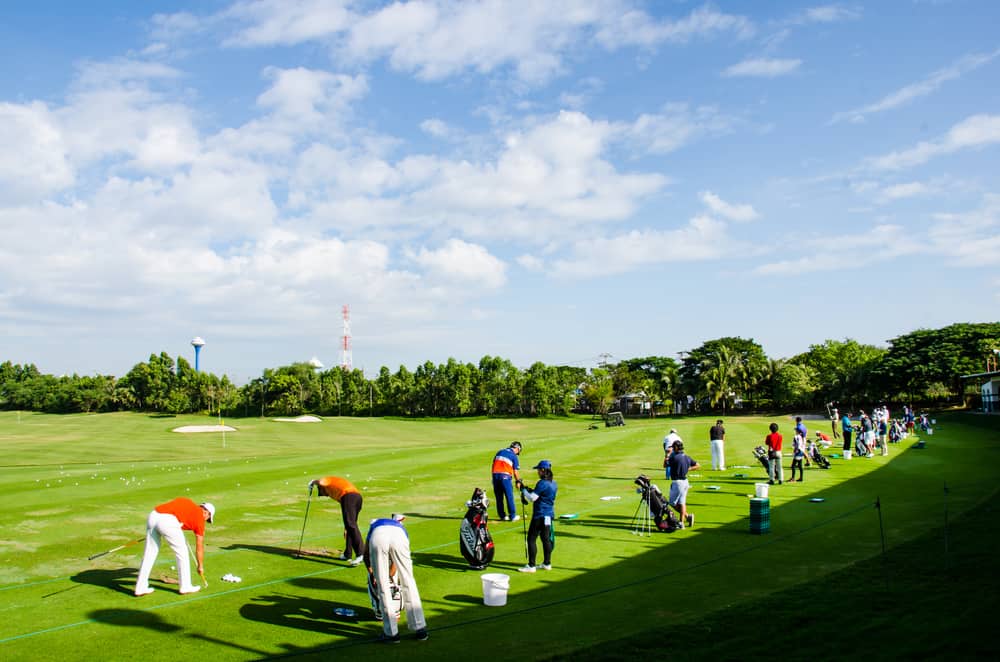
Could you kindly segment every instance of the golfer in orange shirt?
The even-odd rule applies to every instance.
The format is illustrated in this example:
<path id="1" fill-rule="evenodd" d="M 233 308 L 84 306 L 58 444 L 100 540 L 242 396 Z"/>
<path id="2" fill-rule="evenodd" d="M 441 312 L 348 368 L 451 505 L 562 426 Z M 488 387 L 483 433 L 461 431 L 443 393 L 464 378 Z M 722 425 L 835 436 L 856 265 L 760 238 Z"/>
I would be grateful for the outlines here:
<path id="1" fill-rule="evenodd" d="M 188 529 L 194 533 L 196 540 L 196 552 L 197 572 L 204 580 L 204 538 L 206 522 L 213 523 L 216 508 L 210 503 L 197 504 L 188 498 L 180 497 L 168 502 L 157 506 L 150 513 L 147 520 L 147 531 L 144 554 L 136 584 L 134 594 L 139 597 L 152 593 L 154 589 L 149 586 L 149 577 L 159 552 L 161 537 L 165 539 L 174 553 L 178 575 L 179 593 L 184 594 L 198 592 L 202 586 L 192 584 L 191 579 L 189 551 L 183 531 Z"/>
<path id="2" fill-rule="evenodd" d="M 363 562 L 364 546 L 362 535 L 358 526 L 358 517 L 363 504 L 363 499 L 358 489 L 347 479 L 334 476 L 328 476 L 323 478 L 311 480 L 309 484 L 310 492 L 316 486 L 319 496 L 327 496 L 339 502 L 341 506 L 343 523 L 345 528 L 345 549 L 339 559 L 349 561 L 351 566 L 356 566 Z M 351 560 L 352 551 L 355 556 Z"/>

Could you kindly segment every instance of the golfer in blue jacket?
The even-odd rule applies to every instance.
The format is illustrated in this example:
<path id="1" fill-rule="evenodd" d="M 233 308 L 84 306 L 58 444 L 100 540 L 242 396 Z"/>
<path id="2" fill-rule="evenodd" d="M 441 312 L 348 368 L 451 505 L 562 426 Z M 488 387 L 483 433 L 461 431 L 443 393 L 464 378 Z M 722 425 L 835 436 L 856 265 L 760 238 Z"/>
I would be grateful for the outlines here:
<path id="1" fill-rule="evenodd" d="M 553 480 L 552 465 L 550 460 L 542 460 L 534 467 L 538 472 L 539 480 L 534 488 L 529 490 L 520 480 L 518 483 L 524 502 L 531 502 L 533 507 L 531 523 L 527 532 L 528 564 L 518 570 L 522 572 L 532 573 L 536 572 L 537 540 L 541 535 L 543 554 L 542 570 L 551 570 L 551 556 L 554 545 L 553 524 L 555 516 L 554 507 L 557 491 L 557 483 Z"/>

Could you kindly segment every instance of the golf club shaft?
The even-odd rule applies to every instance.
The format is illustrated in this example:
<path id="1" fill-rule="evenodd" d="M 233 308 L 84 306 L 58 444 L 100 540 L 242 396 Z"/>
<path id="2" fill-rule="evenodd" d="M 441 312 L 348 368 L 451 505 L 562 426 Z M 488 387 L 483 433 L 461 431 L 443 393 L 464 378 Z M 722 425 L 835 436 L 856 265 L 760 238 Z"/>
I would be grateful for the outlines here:
<path id="1" fill-rule="evenodd" d="M 100 557 L 110 554 L 138 543 L 143 541 L 146 537 L 142 537 L 124 544 L 94 555 L 88 557 L 88 560 L 93 560 Z"/>
<path id="2" fill-rule="evenodd" d="M 300 535 L 300 539 L 296 556 L 300 556 L 301 554 L 302 547 L 307 520 L 311 503 L 312 491 L 310 488 L 309 495 L 301 532 Z"/>
<path id="3" fill-rule="evenodd" d="M 199 566 L 196 554 L 194 550 L 188 541 L 187 546 L 192 559 L 195 563 L 197 569 Z M 207 588 L 208 584 L 207 580 L 205 576 L 203 566 L 198 571 L 199 575 L 202 580 L 203 586 Z"/>

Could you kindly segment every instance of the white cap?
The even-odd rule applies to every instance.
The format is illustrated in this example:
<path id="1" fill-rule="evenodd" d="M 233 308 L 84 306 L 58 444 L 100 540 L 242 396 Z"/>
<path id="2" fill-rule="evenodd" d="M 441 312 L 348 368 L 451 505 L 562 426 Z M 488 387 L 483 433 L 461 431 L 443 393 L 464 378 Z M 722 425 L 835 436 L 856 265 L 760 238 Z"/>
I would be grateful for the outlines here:
<path id="1" fill-rule="evenodd" d="M 393 513 L 391 516 L 392 519 L 398 522 L 402 521 L 405 519 L 405 515 L 401 513 Z"/>
<path id="2" fill-rule="evenodd" d="M 214 505 L 208 502 L 205 502 L 200 504 L 201 507 L 208 511 L 209 515 L 208 520 L 209 523 L 213 523 L 216 510 Z"/>

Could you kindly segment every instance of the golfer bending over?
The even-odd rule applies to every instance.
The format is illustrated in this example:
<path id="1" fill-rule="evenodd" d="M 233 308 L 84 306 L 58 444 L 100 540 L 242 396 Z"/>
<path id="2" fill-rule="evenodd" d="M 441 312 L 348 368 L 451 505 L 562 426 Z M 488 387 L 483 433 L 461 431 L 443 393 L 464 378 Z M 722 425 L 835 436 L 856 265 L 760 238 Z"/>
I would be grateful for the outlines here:
<path id="1" fill-rule="evenodd" d="M 686 527 L 693 527 L 694 521 L 694 514 L 687 511 L 686 498 L 689 488 L 689 483 L 687 477 L 689 471 L 699 469 L 700 465 L 692 458 L 684 453 L 684 447 L 683 442 L 678 440 L 673 443 L 672 452 L 669 459 L 671 482 L 668 500 L 670 505 L 679 513 L 681 520 L 680 528 Z"/>
<path id="2" fill-rule="evenodd" d="M 514 499 L 514 484 L 520 481 L 518 456 L 521 452 L 521 442 L 513 441 L 509 447 L 499 450 L 494 457 L 492 465 L 492 481 L 499 520 L 506 520 L 505 503 L 510 515 L 510 521 L 516 521 L 521 518 L 517 515 Z"/>
<path id="3" fill-rule="evenodd" d="M 373 574 L 382 605 L 382 623 L 383 631 L 379 639 L 386 643 L 400 643 L 397 620 L 398 614 L 392 614 L 391 577 L 395 577 L 401 595 L 403 607 L 406 613 L 408 628 L 416 633 L 417 640 L 427 640 L 428 636 L 421 600 L 413 573 L 408 534 L 402 523 L 404 515 L 394 513 L 391 518 L 376 519 L 372 521 L 367 534 L 366 547 L 363 557 L 368 571 Z"/>
<path id="4" fill-rule="evenodd" d="M 206 522 L 213 523 L 216 508 L 210 503 L 197 504 L 187 498 L 181 497 L 155 507 L 148 516 L 145 549 L 134 592 L 137 597 L 152 593 L 154 589 L 149 586 L 149 577 L 159 552 L 161 537 L 165 539 L 175 554 L 175 562 L 178 573 L 179 594 L 195 593 L 201 589 L 201 585 L 193 585 L 191 581 L 189 551 L 183 531 L 188 530 L 193 531 L 196 539 L 196 553 L 197 571 L 204 581 L 204 535 Z"/>
<path id="5" fill-rule="evenodd" d="M 333 476 L 329 476 L 309 482 L 310 497 L 315 486 L 319 496 L 327 496 L 339 502 L 342 510 L 342 520 L 344 525 L 345 547 L 340 560 L 349 561 L 351 566 L 356 566 L 361 563 L 364 550 L 362 537 L 358 524 L 358 517 L 363 505 L 363 498 L 357 488 L 347 479 Z M 352 550 L 356 558 L 351 560 Z"/>
<path id="6" fill-rule="evenodd" d="M 532 573 L 536 572 L 537 538 L 542 536 L 543 562 L 541 567 L 546 570 L 551 570 L 551 556 L 554 545 L 553 527 L 554 513 L 554 503 L 557 492 L 557 485 L 553 479 L 552 466 L 550 460 L 542 460 L 533 468 L 538 471 L 539 481 L 531 491 L 518 480 L 518 486 L 521 491 L 522 500 L 533 504 L 532 519 L 527 533 L 528 563 L 518 571 Z"/>

